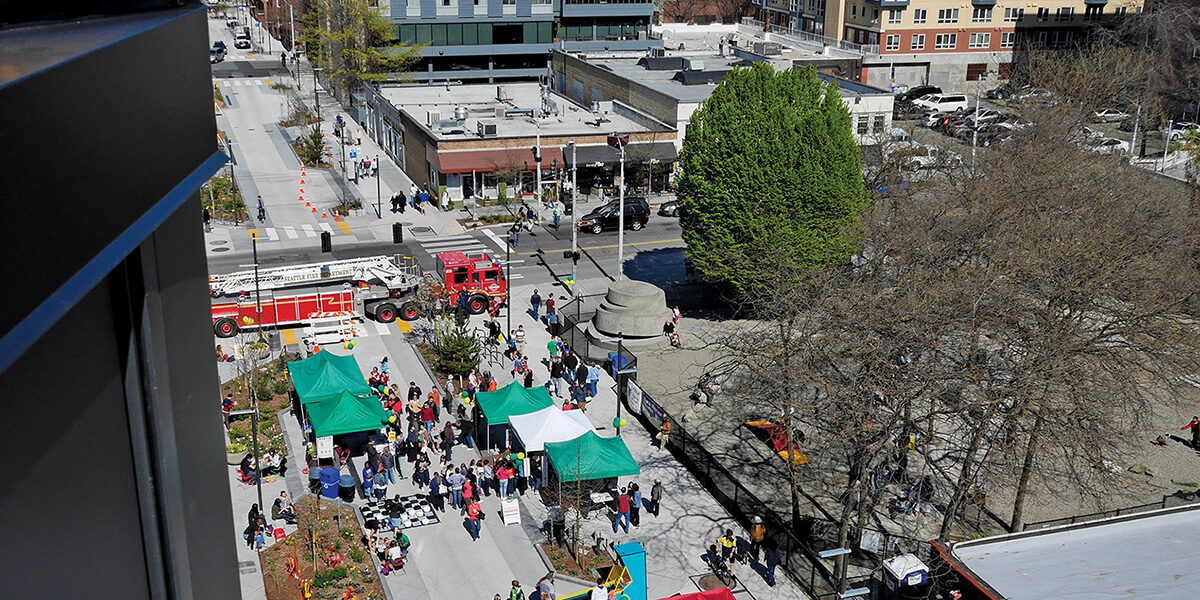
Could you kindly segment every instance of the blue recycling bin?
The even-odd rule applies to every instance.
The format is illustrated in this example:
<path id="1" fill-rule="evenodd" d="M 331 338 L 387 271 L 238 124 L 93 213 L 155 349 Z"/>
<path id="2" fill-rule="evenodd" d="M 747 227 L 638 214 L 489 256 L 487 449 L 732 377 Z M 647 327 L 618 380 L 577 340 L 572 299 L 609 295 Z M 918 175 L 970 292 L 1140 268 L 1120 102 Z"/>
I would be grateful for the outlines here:
<path id="1" fill-rule="evenodd" d="M 338 492 L 340 480 L 340 471 L 335 467 L 330 466 L 322 469 L 319 474 L 321 488 L 320 492 L 323 497 L 335 500 L 338 496 Z"/>

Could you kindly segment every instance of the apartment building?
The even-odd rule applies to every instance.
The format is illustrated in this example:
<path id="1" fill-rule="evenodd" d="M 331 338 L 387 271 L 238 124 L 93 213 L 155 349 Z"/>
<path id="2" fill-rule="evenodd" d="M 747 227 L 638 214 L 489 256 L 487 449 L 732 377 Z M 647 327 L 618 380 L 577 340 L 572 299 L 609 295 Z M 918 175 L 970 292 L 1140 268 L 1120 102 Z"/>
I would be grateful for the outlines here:
<path id="1" fill-rule="evenodd" d="M 1067 47 L 1085 38 L 1092 27 L 1144 10 L 1145 0 L 798 0 L 801 4 L 800 28 L 805 33 L 824 36 L 832 42 L 847 42 L 860 46 L 865 54 L 861 80 L 871 85 L 898 89 L 926 83 L 952 89 L 974 87 L 973 82 L 985 75 L 993 79 L 1006 79 L 1013 60 L 1013 52 L 1028 47 Z"/>
<path id="2" fill-rule="evenodd" d="M 401 42 L 428 44 L 422 51 L 423 59 L 411 75 L 416 81 L 467 80 L 505 81 L 536 78 L 548 73 L 548 53 L 552 47 L 572 51 L 645 51 L 663 46 L 661 40 L 651 39 L 649 30 L 654 8 L 653 0 L 391 0 L 389 17 Z"/>

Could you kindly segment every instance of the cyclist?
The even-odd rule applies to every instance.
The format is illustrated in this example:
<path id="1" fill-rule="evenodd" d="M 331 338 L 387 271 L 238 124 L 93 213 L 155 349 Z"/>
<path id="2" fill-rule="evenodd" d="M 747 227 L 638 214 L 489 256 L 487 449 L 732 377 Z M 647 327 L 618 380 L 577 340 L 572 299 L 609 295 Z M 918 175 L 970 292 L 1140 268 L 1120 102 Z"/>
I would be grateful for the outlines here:
<path id="1" fill-rule="evenodd" d="M 258 220 L 263 221 L 265 220 L 265 208 L 263 200 L 261 194 L 257 198 L 257 216 Z"/>

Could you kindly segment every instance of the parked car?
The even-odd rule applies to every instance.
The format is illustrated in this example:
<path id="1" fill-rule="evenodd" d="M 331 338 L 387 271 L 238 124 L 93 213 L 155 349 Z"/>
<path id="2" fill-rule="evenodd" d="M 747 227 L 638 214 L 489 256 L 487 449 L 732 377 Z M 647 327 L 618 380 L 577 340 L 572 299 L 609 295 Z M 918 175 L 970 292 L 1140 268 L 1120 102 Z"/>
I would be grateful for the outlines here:
<path id="1" fill-rule="evenodd" d="M 1091 151 L 1103 154 L 1110 154 L 1122 156 L 1128 154 L 1130 150 L 1129 142 L 1113 138 L 1103 138 L 1096 141 L 1091 141 L 1085 142 L 1085 148 Z"/>
<path id="2" fill-rule="evenodd" d="M 579 230 L 598 234 L 608 229 L 615 229 L 618 225 L 620 217 L 619 209 L 616 204 L 608 204 L 582 217 L 578 223 Z M 646 206 L 636 202 L 632 203 L 626 202 L 625 207 L 625 226 L 635 231 L 640 230 L 649 221 L 649 212 Z"/>
<path id="3" fill-rule="evenodd" d="M 236 38 L 234 44 L 235 48 L 242 49 L 251 49 L 251 40 L 248 38 Z"/>
<path id="4" fill-rule="evenodd" d="M 907 102 L 911 102 L 923 96 L 942 93 L 941 87 L 926 85 L 922 85 L 913 87 L 904 92 L 897 94 L 894 101 L 896 103 Z"/>
<path id="5" fill-rule="evenodd" d="M 1170 141 L 1179 141 L 1190 133 L 1195 131 L 1200 130 L 1200 125 L 1193 123 L 1182 122 L 1172 124 L 1171 129 L 1168 131 L 1167 136 Z"/>
<path id="6" fill-rule="evenodd" d="M 661 204 L 658 213 L 660 216 L 676 217 L 678 216 L 678 202 L 675 200 L 670 200 Z"/>
<path id="7" fill-rule="evenodd" d="M 917 100 L 913 103 L 928 110 L 942 113 L 961 112 L 966 111 L 969 105 L 968 100 L 965 94 L 935 94 Z"/>
<path id="8" fill-rule="evenodd" d="M 227 51 L 227 47 L 224 41 L 220 40 L 216 40 L 218 41 L 213 42 L 211 47 L 215 48 L 219 48 L 224 51 Z"/>
<path id="9" fill-rule="evenodd" d="M 1004 114 L 994 110 L 980 107 L 977 115 L 974 111 L 966 117 L 973 124 L 979 124 L 994 121 L 1000 118 Z"/>
<path id="10" fill-rule="evenodd" d="M 1091 118 L 1097 122 L 1119 122 L 1124 121 L 1130 118 L 1131 114 L 1115 109 L 1108 108 L 1096 111 L 1092 113 Z"/>
<path id="11" fill-rule="evenodd" d="M 894 105 L 893 112 L 893 120 L 910 120 L 919 119 L 925 111 L 924 107 L 917 106 L 911 102 L 898 102 Z"/>
<path id="12" fill-rule="evenodd" d="M 1011 99 L 1014 95 L 1016 93 L 1013 87 L 1009 85 L 1003 85 L 984 92 L 984 97 L 988 99 L 997 100 L 1004 100 Z"/>
<path id="13" fill-rule="evenodd" d="M 230 18 L 232 19 L 227 19 L 226 23 L 226 27 L 230 29 L 234 29 L 240 25 L 239 20 Z"/>
<path id="14" fill-rule="evenodd" d="M 962 157 L 956 153 L 951 151 L 943 150 L 935 146 L 925 146 L 922 150 L 906 158 L 903 165 L 911 169 L 928 169 L 942 167 L 957 167 L 962 165 Z"/>
<path id="15" fill-rule="evenodd" d="M 226 54 L 224 48 L 219 48 L 214 46 L 210 48 L 210 64 L 215 64 L 221 62 L 225 59 Z"/>

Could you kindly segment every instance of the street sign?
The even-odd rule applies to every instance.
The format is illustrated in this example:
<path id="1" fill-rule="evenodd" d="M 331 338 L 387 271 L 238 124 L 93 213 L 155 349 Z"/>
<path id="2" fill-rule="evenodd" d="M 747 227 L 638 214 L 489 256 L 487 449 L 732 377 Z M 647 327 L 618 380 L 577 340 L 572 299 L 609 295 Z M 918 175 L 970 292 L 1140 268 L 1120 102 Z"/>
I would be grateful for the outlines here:
<path id="1" fill-rule="evenodd" d="M 514 497 L 506 500 L 502 500 L 502 517 L 504 525 L 520 524 L 521 520 L 518 501 Z"/>
<path id="2" fill-rule="evenodd" d="M 353 158 L 357 158 L 358 152 L 356 148 L 350 148 L 349 153 L 349 157 L 353 159 Z"/>
<path id="3" fill-rule="evenodd" d="M 316 451 L 318 459 L 325 458 L 333 458 L 333 436 L 323 436 L 316 439 L 317 450 Z"/>

